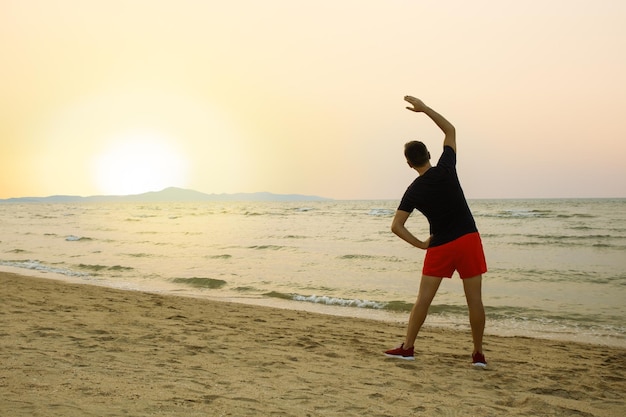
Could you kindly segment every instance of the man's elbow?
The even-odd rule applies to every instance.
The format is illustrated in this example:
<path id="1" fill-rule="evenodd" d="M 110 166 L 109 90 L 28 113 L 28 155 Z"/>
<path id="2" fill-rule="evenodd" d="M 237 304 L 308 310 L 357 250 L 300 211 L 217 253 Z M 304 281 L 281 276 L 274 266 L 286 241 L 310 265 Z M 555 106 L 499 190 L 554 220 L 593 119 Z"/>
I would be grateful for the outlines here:
<path id="1" fill-rule="evenodd" d="M 456 153 L 456 135 L 454 127 L 452 126 L 450 131 L 445 134 L 444 142 L 444 146 L 448 146 L 452 147 L 455 151 Z"/>
<path id="2" fill-rule="evenodd" d="M 402 227 L 401 225 L 394 222 L 393 222 L 391 226 L 391 232 L 398 236 L 400 235 L 400 231 L 401 231 Z"/>

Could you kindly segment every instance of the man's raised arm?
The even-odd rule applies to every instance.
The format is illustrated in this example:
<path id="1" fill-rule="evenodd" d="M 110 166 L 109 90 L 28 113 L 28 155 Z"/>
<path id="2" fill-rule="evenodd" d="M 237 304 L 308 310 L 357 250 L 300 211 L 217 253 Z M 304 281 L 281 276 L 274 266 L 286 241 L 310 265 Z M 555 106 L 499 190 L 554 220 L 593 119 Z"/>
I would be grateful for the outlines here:
<path id="1" fill-rule="evenodd" d="M 426 105 L 421 100 L 411 96 L 405 96 L 404 99 L 414 107 L 405 107 L 414 112 L 421 112 L 427 115 L 445 134 L 444 142 L 443 146 L 450 146 L 456 153 L 456 134 L 455 127 L 441 115 L 437 112 Z"/>

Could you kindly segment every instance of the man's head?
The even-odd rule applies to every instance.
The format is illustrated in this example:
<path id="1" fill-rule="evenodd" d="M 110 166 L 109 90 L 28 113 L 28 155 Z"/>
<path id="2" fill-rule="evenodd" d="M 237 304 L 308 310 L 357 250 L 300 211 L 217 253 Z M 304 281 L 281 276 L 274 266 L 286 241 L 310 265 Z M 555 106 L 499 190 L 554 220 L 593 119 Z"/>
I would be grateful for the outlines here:
<path id="1" fill-rule="evenodd" d="M 404 154 L 406 158 L 409 165 L 413 168 L 417 168 L 425 166 L 429 161 L 431 156 L 424 143 L 417 141 L 411 141 L 405 144 Z"/>

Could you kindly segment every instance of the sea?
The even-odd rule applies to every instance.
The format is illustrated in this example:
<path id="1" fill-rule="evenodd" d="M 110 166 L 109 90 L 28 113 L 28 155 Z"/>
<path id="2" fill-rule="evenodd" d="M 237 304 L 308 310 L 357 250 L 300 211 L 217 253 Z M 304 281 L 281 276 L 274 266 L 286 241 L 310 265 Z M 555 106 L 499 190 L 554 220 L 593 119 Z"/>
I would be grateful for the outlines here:
<path id="1" fill-rule="evenodd" d="M 142 291 L 373 319 L 385 322 L 406 322 L 418 290 L 424 251 L 411 247 L 391 233 L 390 226 L 398 201 L 336 201 L 152 203 L 0 203 L 0 270 L 134 291 Z M 489 271 L 483 276 L 483 298 L 487 316 L 486 335 L 520 336 L 626 347 L 626 199 L 484 199 L 469 200 L 485 249 Z M 426 325 L 470 331 L 461 281 L 457 274 L 444 280 L 430 310 Z M 420 238 L 429 235 L 427 220 L 416 211 L 406 225 Z"/>

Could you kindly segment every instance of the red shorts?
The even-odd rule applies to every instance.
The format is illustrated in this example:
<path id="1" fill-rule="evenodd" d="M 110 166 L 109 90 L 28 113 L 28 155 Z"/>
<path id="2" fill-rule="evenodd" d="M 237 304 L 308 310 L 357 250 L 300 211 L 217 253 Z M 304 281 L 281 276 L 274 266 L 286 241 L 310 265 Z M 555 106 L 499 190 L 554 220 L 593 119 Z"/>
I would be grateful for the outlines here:
<path id="1" fill-rule="evenodd" d="M 458 271 L 461 279 L 470 278 L 487 272 L 486 261 L 479 232 L 466 234 L 455 240 L 445 244 L 427 249 L 422 273 L 427 276 L 451 278 L 455 270 Z"/>

